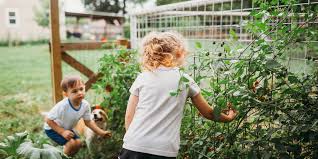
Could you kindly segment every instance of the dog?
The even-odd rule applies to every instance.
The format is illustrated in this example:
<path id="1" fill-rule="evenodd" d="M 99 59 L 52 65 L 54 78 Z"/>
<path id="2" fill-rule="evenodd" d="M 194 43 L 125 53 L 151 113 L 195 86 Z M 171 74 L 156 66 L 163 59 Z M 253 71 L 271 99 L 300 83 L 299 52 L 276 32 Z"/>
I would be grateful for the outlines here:
<path id="1" fill-rule="evenodd" d="M 75 129 L 80 136 L 84 136 L 85 140 L 85 143 L 90 153 L 93 150 L 97 150 L 95 149 L 105 141 L 99 136 L 93 132 L 90 128 L 86 127 L 83 119 L 81 119 L 76 126 Z M 96 107 L 92 107 L 91 118 L 91 119 L 95 121 L 96 125 L 100 128 L 104 130 L 106 130 L 107 126 L 108 117 L 106 113 L 106 110 L 104 110 L 99 106 L 94 106 Z"/>

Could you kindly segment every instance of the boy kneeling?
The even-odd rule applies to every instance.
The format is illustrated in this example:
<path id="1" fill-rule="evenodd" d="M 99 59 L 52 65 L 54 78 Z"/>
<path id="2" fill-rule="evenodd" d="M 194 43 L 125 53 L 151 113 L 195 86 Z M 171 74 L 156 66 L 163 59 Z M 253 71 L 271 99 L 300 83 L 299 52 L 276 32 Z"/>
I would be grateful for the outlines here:
<path id="1" fill-rule="evenodd" d="M 104 137 L 110 137 L 111 135 L 110 131 L 105 131 L 99 128 L 91 118 L 90 116 L 91 112 L 89 103 L 84 99 L 85 95 L 85 86 L 83 82 L 79 76 L 68 76 L 62 80 L 61 85 L 64 94 L 66 98 L 56 104 L 49 112 L 46 117 L 46 121 L 44 126 L 45 132 L 49 138 L 50 138 L 55 142 L 60 145 L 64 145 L 64 153 L 68 156 L 72 156 L 78 152 L 82 145 L 78 135 L 77 136 L 73 129 L 81 118 L 83 118 L 86 126 L 91 129 L 97 134 Z"/>

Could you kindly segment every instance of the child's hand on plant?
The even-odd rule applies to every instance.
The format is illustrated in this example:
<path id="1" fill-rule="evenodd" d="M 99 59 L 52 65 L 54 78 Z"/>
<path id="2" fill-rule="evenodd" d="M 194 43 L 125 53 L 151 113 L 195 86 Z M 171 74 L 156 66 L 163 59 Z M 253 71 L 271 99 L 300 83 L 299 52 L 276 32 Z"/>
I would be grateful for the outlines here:
<path id="1" fill-rule="evenodd" d="M 232 104 L 233 103 L 228 102 L 227 105 L 228 109 L 222 111 L 222 113 L 226 114 L 227 116 L 231 121 L 234 120 L 234 119 L 237 115 L 238 114 L 237 110 L 235 110 Z"/>
<path id="2" fill-rule="evenodd" d="M 73 138 L 74 137 L 74 133 L 73 132 L 69 130 L 64 130 L 66 131 L 63 131 L 61 135 L 66 139 L 69 140 Z"/>
<path id="3" fill-rule="evenodd" d="M 233 109 L 229 109 L 231 110 L 228 110 L 227 115 L 228 117 L 231 121 L 234 120 L 234 119 L 237 115 L 237 111 Z"/>
<path id="4" fill-rule="evenodd" d="M 111 137 L 112 135 L 110 131 L 103 131 L 103 133 L 101 135 L 102 137 L 107 138 Z"/>

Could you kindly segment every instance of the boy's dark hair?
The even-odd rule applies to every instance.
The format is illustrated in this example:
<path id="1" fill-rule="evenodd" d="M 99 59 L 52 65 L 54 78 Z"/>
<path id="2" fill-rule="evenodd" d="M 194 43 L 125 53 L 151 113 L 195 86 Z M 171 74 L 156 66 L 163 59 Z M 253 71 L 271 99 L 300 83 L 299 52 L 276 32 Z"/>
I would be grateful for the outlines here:
<path id="1" fill-rule="evenodd" d="M 64 92 L 67 92 L 68 89 L 71 88 L 75 87 L 78 83 L 78 82 L 82 82 L 83 84 L 83 82 L 80 76 L 74 75 L 69 75 L 71 76 L 66 76 L 61 82 L 61 87 Z"/>

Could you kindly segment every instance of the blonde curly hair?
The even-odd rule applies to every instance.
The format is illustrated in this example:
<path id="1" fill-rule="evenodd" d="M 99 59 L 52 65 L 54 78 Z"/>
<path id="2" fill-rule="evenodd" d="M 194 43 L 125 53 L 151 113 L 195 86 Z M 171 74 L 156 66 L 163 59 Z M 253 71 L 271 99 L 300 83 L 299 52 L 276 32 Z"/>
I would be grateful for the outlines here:
<path id="1" fill-rule="evenodd" d="M 175 32 L 152 32 L 147 35 L 143 38 L 141 47 L 142 59 L 142 66 L 144 70 L 152 71 L 161 65 L 167 67 L 174 67 L 179 66 L 183 64 L 183 58 L 179 58 L 178 56 L 184 56 L 186 53 L 186 45 L 183 39 L 184 39 L 181 35 Z"/>

